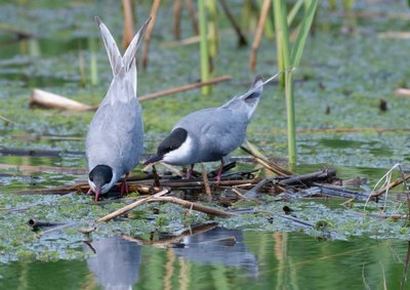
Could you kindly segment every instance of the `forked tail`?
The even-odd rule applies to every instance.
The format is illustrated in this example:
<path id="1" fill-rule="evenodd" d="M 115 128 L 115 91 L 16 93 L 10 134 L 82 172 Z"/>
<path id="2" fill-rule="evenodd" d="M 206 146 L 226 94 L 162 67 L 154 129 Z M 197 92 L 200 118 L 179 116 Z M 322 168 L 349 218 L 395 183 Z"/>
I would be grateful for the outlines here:
<path id="1" fill-rule="evenodd" d="M 135 56 L 142 39 L 147 26 L 151 19 L 151 17 L 149 17 L 135 35 L 122 57 L 116 43 L 111 33 L 108 28 L 101 20 L 97 15 L 95 19 L 100 30 L 101 36 L 107 53 L 114 78 L 119 75 L 122 74 L 130 79 L 132 86 L 134 90 L 134 94 L 136 97 L 137 85 L 137 74 Z"/>
<path id="2" fill-rule="evenodd" d="M 260 100 L 263 90 L 263 86 L 270 82 L 281 74 L 283 72 L 279 72 L 265 81 L 263 81 L 262 77 L 259 75 L 256 76 L 251 86 L 248 91 L 244 95 L 236 96 L 221 107 L 226 107 L 235 108 L 241 110 L 245 110 L 247 114 L 249 119 L 251 118 Z"/>

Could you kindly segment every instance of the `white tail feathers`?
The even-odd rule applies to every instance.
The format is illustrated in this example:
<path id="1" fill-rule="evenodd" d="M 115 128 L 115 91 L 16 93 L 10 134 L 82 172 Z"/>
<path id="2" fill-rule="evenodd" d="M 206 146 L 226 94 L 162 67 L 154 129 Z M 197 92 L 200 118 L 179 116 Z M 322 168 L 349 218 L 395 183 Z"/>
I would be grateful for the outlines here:
<path id="1" fill-rule="evenodd" d="M 138 31 L 132 40 L 130 44 L 126 50 L 123 57 L 121 55 L 117 45 L 111 33 L 105 24 L 101 20 L 97 15 L 95 19 L 100 30 L 101 35 L 109 60 L 112 70 L 114 76 L 119 74 L 122 69 L 128 71 L 135 66 L 133 65 L 135 58 L 136 52 L 142 39 L 146 28 L 152 17 L 149 17 Z"/>
<path id="2" fill-rule="evenodd" d="M 131 66 L 135 57 L 136 52 L 139 46 L 144 35 L 146 29 L 148 25 L 151 20 L 151 15 L 144 23 L 140 29 L 138 31 L 132 40 L 124 54 L 123 59 L 123 60 L 126 70 L 128 70 Z"/>
<path id="3" fill-rule="evenodd" d="M 97 15 L 95 19 L 100 30 L 101 36 L 108 56 L 109 60 L 113 73 L 113 75 L 117 75 L 119 72 L 123 64 L 122 63 L 122 58 L 120 52 L 116 43 L 112 35 L 107 27 L 101 20 Z"/>

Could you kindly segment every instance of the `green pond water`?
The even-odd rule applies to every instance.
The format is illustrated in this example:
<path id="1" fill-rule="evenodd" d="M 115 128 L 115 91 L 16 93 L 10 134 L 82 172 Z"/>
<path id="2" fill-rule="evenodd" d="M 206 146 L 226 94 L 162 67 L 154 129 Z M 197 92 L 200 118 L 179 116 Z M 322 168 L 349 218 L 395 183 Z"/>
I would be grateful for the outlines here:
<path id="1" fill-rule="evenodd" d="M 90 226 L 95 219 L 125 204 L 128 200 L 96 205 L 87 197 L 73 193 L 63 196 L 18 195 L 14 192 L 68 184 L 85 179 L 86 175 L 64 174 L 49 170 L 39 171 L 0 169 L 0 289 L 191 289 L 386 289 L 410 289 L 406 281 L 409 231 L 404 222 L 364 215 L 364 203 L 356 202 L 350 208 L 339 205 L 345 200 L 297 200 L 279 201 L 266 197 L 263 205 L 240 203 L 234 209 L 255 209 L 254 213 L 226 220 L 209 218 L 196 212 L 186 218 L 184 210 L 172 205 L 146 205 L 134 211 L 130 218 L 108 223 L 89 236 L 79 233 L 77 228 Z M 295 73 L 298 161 L 297 172 L 302 173 L 333 166 L 342 178 L 362 177 L 368 180 L 360 189 L 369 191 L 384 173 L 398 162 L 407 170 L 409 161 L 408 112 L 410 100 L 393 94 L 396 87 L 409 87 L 410 71 L 408 63 L 410 40 L 379 37 L 382 32 L 409 30 L 410 24 L 394 13 L 409 12 L 405 2 L 368 4 L 357 0 L 355 10 L 386 14 L 377 17 L 350 19 L 355 32 L 347 34 L 341 32 L 347 21 L 339 12 L 329 12 L 325 6 L 320 8 L 313 37 L 308 40 L 301 66 Z M 83 138 L 93 114 L 28 108 L 28 99 L 33 88 L 39 88 L 94 105 L 102 99 L 111 79 L 111 71 L 92 16 L 99 14 L 119 42 L 122 31 L 122 12 L 118 1 L 0 1 L 0 22 L 33 34 L 34 38 L 19 40 L 12 34 L 0 30 L 0 114 L 14 123 L 0 122 L 0 165 L 47 166 L 76 169 L 85 167 Z M 226 19 L 221 17 L 221 40 L 214 76 L 230 74 L 233 80 L 215 86 L 209 96 L 202 96 L 199 91 L 192 91 L 143 103 L 147 153 L 151 153 L 177 120 L 193 110 L 221 104 L 234 95 L 245 91 L 256 73 L 268 76 L 277 72 L 274 40 L 263 39 L 258 56 L 257 73 L 248 70 L 249 48 L 237 49 L 235 36 Z M 196 81 L 200 76 L 197 44 L 170 47 L 172 16 L 170 2 L 161 7 L 151 43 L 149 68 L 138 75 L 138 90 L 141 95 Z M 286 120 L 283 93 L 275 83 L 267 87 L 248 130 L 248 138 L 270 156 L 286 158 Z M 121 235 L 146 239 L 164 233 L 177 233 L 199 224 L 217 221 L 220 227 L 187 238 L 179 245 L 169 248 L 143 245 L 120 239 Z M 69 224 L 64 229 L 46 233 L 31 231 L 26 222 L 31 218 Z M 395 200 L 400 195 L 395 192 L 386 203 L 386 214 L 406 214 L 406 205 Z M 284 205 L 291 207 L 297 216 L 313 225 L 309 227 L 294 224 L 280 217 Z M 136 9 L 137 22 L 142 23 L 150 11 L 146 3 Z M 9 149 L 31 149 L 46 152 L 38 155 L 7 153 Z M 183 38 L 192 36 L 189 18 L 183 16 L 182 27 Z M 91 85 L 91 59 L 96 59 L 98 82 Z M 365 212 L 380 214 L 379 204 L 369 203 Z M 240 16 L 242 1 L 228 1 L 235 12 Z M 387 101 L 388 111 L 379 111 L 380 99 Z M 239 149 L 231 155 L 244 155 Z M 230 243 L 230 237 L 235 237 L 236 243 Z M 325 223 L 325 229 L 316 226 Z M 85 241 L 92 240 L 90 248 Z"/>

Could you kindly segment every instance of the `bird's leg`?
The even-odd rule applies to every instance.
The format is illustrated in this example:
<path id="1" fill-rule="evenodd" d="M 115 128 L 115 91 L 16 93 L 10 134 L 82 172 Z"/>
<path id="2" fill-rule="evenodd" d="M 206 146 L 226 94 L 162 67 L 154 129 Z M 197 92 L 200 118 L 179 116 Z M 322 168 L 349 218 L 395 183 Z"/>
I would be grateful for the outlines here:
<path id="1" fill-rule="evenodd" d="M 86 194 L 88 195 L 92 195 L 94 193 L 91 188 L 92 187 L 90 187 Z"/>
<path id="2" fill-rule="evenodd" d="M 161 187 L 160 180 L 160 178 L 156 169 L 155 165 L 152 165 L 152 171 L 154 182 L 154 186 L 159 187 Z"/>
<path id="3" fill-rule="evenodd" d="M 100 193 L 98 190 L 96 193 L 95 191 L 95 200 L 93 201 L 98 202 L 99 197 Z"/>
<path id="4" fill-rule="evenodd" d="M 129 175 L 129 173 L 126 173 L 120 186 L 120 193 L 122 198 L 124 195 L 124 193 L 127 194 L 129 193 L 129 187 L 128 189 L 127 179 Z"/>
<path id="5" fill-rule="evenodd" d="M 221 164 L 218 170 L 216 178 L 217 185 L 219 185 L 220 181 L 221 181 L 221 177 L 224 165 L 224 162 L 222 158 L 221 160 Z"/>
<path id="6" fill-rule="evenodd" d="M 191 164 L 189 169 L 187 171 L 186 177 L 187 179 L 191 179 L 193 174 L 193 169 L 195 164 Z"/>

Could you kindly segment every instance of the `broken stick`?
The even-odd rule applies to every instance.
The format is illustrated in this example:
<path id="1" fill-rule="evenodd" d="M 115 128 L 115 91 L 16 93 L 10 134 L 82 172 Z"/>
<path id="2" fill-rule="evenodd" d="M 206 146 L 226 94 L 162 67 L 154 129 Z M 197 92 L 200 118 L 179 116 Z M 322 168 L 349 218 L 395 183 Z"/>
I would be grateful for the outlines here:
<path id="1" fill-rule="evenodd" d="M 39 107 L 49 109 L 58 109 L 63 110 L 82 111 L 97 110 L 99 106 L 93 106 L 87 105 L 83 103 L 75 101 L 66 97 L 55 94 L 38 89 L 34 89 L 30 98 L 29 103 L 30 107 Z M 140 102 L 144 101 L 187 91 L 191 90 L 205 86 L 209 86 L 232 79 L 232 76 L 226 75 L 211 79 L 207 81 L 201 82 L 197 82 L 185 85 L 178 87 L 167 89 L 139 97 Z M 0 116 L 0 118 L 12 123 L 11 121 L 7 119 Z"/>
<path id="2" fill-rule="evenodd" d="M 161 196 L 163 197 L 157 197 L 149 199 L 148 202 L 170 202 L 176 204 L 177 204 L 185 208 L 194 210 L 198 211 L 214 216 L 227 218 L 228 217 L 236 216 L 236 214 L 234 213 L 228 212 L 214 208 L 205 206 L 198 203 L 194 202 L 187 201 L 176 197 L 167 197 Z"/>
<path id="3" fill-rule="evenodd" d="M 250 148 L 246 148 L 245 146 L 241 146 L 240 148 L 247 153 L 254 157 L 255 161 L 260 164 L 265 168 L 279 176 L 289 176 L 293 173 L 272 162 L 263 157 L 254 150 Z M 248 142 L 248 144 L 246 145 L 252 144 Z"/>
<path id="4" fill-rule="evenodd" d="M 65 97 L 38 89 L 34 89 L 30 97 L 29 106 L 32 107 L 52 108 L 57 109 L 77 111 L 85 111 L 92 110 L 93 107 L 76 101 Z"/>
<path id="5" fill-rule="evenodd" d="M 403 177 L 405 178 L 401 177 L 393 181 L 384 187 L 371 193 L 371 196 L 372 198 L 377 197 L 381 195 L 387 191 L 397 186 L 410 179 L 410 174 L 407 174 Z"/>
<path id="6" fill-rule="evenodd" d="M 107 222 L 116 217 L 123 215 L 136 207 L 146 203 L 153 199 L 158 198 L 166 194 L 170 191 L 169 189 L 165 189 L 151 196 L 140 199 L 134 202 L 115 211 L 97 220 L 98 223 L 105 222 Z"/>
<path id="7" fill-rule="evenodd" d="M 139 97 L 139 100 L 142 101 L 153 99 L 160 97 L 174 94 L 191 90 L 205 86 L 207 86 L 215 84 L 232 79 L 232 77 L 228 75 L 218 77 L 202 82 L 198 82 L 189 84 L 174 88 L 168 89 L 154 93 L 153 93 Z"/>

